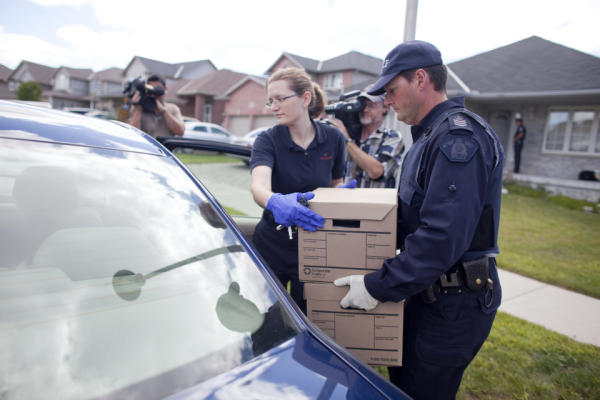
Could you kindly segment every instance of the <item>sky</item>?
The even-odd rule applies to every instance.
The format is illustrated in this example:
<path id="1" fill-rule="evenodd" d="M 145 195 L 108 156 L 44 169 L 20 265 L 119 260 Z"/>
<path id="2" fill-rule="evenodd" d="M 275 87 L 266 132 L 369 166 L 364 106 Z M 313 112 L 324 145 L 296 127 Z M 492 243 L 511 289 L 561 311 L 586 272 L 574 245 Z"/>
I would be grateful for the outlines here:
<path id="1" fill-rule="evenodd" d="M 97 71 L 112 67 L 125 68 L 135 55 L 170 63 L 210 59 L 218 69 L 224 68 L 248 74 L 262 74 L 285 52 L 320 60 L 332 58 L 353 50 L 383 59 L 388 52 L 403 40 L 406 0 L 171 0 L 0 0 L 0 64 L 14 70 L 22 59 L 54 67 L 90 68 Z M 415 38 L 433 43 L 440 49 L 445 63 L 461 60 L 535 35 L 559 44 L 600 57 L 600 0 L 571 0 L 567 2 L 554 0 L 419 0 Z"/>

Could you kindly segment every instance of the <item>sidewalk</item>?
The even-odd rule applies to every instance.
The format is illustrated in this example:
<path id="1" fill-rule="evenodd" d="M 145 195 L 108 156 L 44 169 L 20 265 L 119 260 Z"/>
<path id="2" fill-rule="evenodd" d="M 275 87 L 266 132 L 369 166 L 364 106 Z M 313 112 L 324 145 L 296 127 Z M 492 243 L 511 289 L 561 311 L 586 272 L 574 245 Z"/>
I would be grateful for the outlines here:
<path id="1" fill-rule="evenodd" d="M 499 275 L 503 293 L 502 298 L 502 303 L 499 310 L 534 323 L 548 329 L 562 334 L 582 343 L 592 344 L 600 347 L 600 300 L 563 289 L 504 270 L 499 269 Z"/>

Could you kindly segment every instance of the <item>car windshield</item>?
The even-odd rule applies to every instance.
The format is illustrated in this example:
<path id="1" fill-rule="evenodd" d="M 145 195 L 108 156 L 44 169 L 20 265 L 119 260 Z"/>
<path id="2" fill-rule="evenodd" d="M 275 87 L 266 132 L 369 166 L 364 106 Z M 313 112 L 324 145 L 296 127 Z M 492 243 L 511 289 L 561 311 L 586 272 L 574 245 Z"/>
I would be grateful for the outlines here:
<path id="1" fill-rule="evenodd" d="M 295 335 L 298 329 L 280 305 L 278 298 L 252 259 L 201 191 L 173 159 L 156 155 L 20 140 L 0 139 L 0 338 L 0 397 L 4 399 L 40 397 L 62 399 L 106 396 L 144 382 L 156 382 L 156 397 L 162 397 L 232 369 Z"/>

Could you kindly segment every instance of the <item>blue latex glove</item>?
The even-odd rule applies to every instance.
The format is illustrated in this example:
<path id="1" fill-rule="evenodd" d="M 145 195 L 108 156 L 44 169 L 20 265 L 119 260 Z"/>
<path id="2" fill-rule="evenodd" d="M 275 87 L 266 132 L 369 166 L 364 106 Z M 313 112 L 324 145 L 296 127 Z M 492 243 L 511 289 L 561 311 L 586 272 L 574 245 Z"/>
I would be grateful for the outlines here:
<path id="1" fill-rule="evenodd" d="M 352 189 L 356 188 L 357 184 L 357 180 L 355 179 L 353 179 L 347 183 L 343 185 L 341 185 L 337 188 L 347 188 Z"/>
<path id="2" fill-rule="evenodd" d="M 304 193 L 296 193 L 298 192 L 284 195 L 280 193 L 274 193 L 270 198 L 265 208 L 272 212 L 276 223 L 285 226 L 290 226 L 295 225 L 309 231 L 316 231 L 316 229 L 322 227 L 324 222 L 324 218 L 299 202 L 300 199 L 309 200 L 314 197 L 314 193 L 310 192 Z"/>

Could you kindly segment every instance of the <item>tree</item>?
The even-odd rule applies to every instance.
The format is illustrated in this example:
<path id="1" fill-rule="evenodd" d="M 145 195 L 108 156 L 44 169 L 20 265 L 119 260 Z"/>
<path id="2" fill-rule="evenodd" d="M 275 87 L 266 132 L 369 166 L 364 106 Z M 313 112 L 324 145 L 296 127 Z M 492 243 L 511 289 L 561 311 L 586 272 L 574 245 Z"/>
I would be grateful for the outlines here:
<path id="1" fill-rule="evenodd" d="M 41 97 L 42 89 L 38 83 L 34 81 L 28 81 L 20 84 L 17 89 L 16 94 L 18 99 L 21 100 L 36 101 L 40 101 Z"/>

